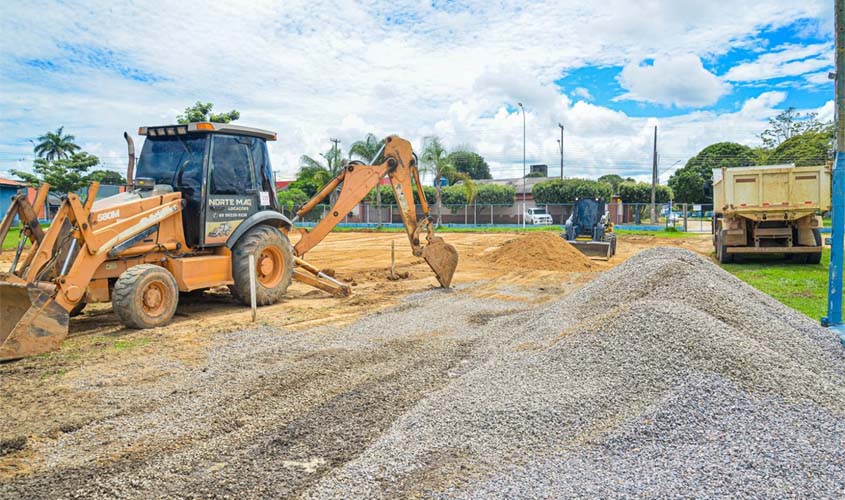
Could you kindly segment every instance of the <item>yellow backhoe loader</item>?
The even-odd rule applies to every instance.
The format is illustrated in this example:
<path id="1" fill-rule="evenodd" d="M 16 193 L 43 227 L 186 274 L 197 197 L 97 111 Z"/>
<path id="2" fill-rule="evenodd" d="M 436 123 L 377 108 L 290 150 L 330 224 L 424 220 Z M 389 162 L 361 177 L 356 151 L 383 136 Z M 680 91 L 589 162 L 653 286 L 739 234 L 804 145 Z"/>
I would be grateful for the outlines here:
<path id="1" fill-rule="evenodd" d="M 98 183 L 91 183 L 85 201 L 74 193 L 66 194 L 49 228 L 42 232 L 36 216 L 50 188 L 42 185 L 33 204 L 19 196 L 0 224 L 0 242 L 5 237 L 15 216 L 22 222 L 22 236 L 33 243 L 25 256 L 20 244 L 9 273 L 0 273 L 0 362 L 56 350 L 67 335 L 69 317 L 89 303 L 110 301 L 122 324 L 132 328 L 151 328 L 169 323 L 177 307 L 179 294 L 227 284 L 237 300 L 250 305 L 249 255 L 255 258 L 256 304 L 265 306 L 280 301 L 293 279 L 339 296 L 348 295 L 351 289 L 302 259 L 386 176 L 390 179 L 413 252 L 429 264 L 441 286 L 448 287 L 458 263 L 457 251 L 435 235 L 419 176 L 417 160 L 408 141 L 395 136 L 387 137 L 376 166 L 352 161 L 290 220 L 279 211 L 266 142 L 277 139 L 274 132 L 229 124 L 201 122 L 176 125 L 139 128 L 139 135 L 147 137 L 136 166 L 132 137 L 124 133 L 129 148 L 128 191 L 96 201 Z M 310 230 L 295 228 L 295 223 L 339 187 L 340 192 L 330 211 Z M 302 234 L 294 246 L 287 237 L 295 229 Z M 422 216 L 416 217 L 415 185 Z"/>

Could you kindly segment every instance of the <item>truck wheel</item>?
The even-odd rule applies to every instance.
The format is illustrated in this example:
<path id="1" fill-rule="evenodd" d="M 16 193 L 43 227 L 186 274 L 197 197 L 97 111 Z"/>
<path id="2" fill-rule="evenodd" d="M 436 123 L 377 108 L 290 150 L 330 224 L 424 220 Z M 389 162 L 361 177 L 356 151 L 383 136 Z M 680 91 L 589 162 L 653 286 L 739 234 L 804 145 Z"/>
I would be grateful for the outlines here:
<path id="1" fill-rule="evenodd" d="M 729 263 L 733 262 L 734 258 L 733 254 L 727 253 L 727 246 L 723 242 L 723 238 L 721 232 L 718 232 L 716 238 L 716 251 L 717 259 L 721 264 Z"/>
<path id="2" fill-rule="evenodd" d="M 256 303 L 260 306 L 273 304 L 281 300 L 291 282 L 293 270 L 293 257 L 290 243 L 286 236 L 277 229 L 266 225 L 259 225 L 249 230 L 236 244 L 232 256 L 232 269 L 234 284 L 230 289 L 235 297 L 245 305 L 250 305 L 250 299 L 249 255 L 255 255 L 256 273 Z"/>
<path id="3" fill-rule="evenodd" d="M 157 327 L 166 324 L 172 319 L 178 304 L 179 293 L 176 281 L 169 271 L 163 267 L 151 264 L 141 264 L 132 267 L 122 273 L 116 282 L 113 290 L 112 305 L 122 324 L 130 328 L 140 329 Z"/>
<path id="4" fill-rule="evenodd" d="M 822 252 L 820 251 L 816 253 L 807 254 L 807 264 L 821 264 Z M 813 233 L 815 241 L 817 247 L 822 248 L 822 238 L 821 233 L 819 229 L 813 229 Z"/>

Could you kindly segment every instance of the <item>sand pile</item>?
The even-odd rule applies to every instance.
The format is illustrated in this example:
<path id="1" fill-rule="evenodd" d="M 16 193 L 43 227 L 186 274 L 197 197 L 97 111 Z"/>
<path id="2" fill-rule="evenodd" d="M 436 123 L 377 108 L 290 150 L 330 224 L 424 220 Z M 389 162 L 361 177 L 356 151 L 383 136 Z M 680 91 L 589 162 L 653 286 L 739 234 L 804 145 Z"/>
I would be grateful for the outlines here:
<path id="1" fill-rule="evenodd" d="M 836 497 L 845 489 L 845 367 L 845 357 L 835 336 L 810 320 L 737 280 L 707 260 L 686 250 L 662 248 L 645 251 L 570 295 L 546 307 L 491 322 L 483 338 L 499 349 L 488 361 L 461 375 L 441 390 L 422 400 L 364 453 L 323 480 L 311 494 L 316 498 L 425 496 L 459 498 L 678 497 Z"/>
<path id="2" fill-rule="evenodd" d="M 526 269 L 536 269 L 569 272 L 580 272 L 591 271 L 594 266 L 590 259 L 573 247 L 557 234 L 549 232 L 534 232 L 510 240 L 485 255 L 485 259 L 496 265 Z"/>

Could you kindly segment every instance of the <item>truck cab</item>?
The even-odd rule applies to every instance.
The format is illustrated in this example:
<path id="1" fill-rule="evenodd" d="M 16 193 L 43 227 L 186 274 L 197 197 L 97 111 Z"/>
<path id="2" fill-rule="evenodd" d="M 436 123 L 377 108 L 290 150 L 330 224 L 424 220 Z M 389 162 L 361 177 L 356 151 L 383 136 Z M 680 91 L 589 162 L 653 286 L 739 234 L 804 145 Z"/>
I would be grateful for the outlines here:
<path id="1" fill-rule="evenodd" d="M 532 224 L 539 225 L 549 225 L 553 223 L 553 219 L 546 209 L 542 207 L 531 207 L 533 208 L 528 208 L 524 216 L 526 221 Z"/>

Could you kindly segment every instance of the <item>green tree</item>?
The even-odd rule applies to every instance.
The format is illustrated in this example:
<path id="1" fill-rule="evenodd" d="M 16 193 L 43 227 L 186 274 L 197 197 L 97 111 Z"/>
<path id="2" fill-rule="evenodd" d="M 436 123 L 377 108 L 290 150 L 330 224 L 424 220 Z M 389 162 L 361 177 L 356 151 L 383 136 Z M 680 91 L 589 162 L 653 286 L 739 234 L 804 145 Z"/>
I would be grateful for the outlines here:
<path id="1" fill-rule="evenodd" d="M 434 178 L 435 190 L 435 198 L 437 213 L 437 218 L 436 225 L 439 227 L 442 223 L 442 185 L 441 178 L 464 181 L 461 184 L 467 194 L 466 198 L 471 203 L 475 196 L 476 188 L 475 184 L 467 174 L 459 172 L 451 162 L 447 151 L 440 141 L 438 137 L 427 137 L 424 141 L 424 145 L 422 157 L 422 165 L 426 171 L 430 173 Z"/>
<path id="2" fill-rule="evenodd" d="M 33 164 L 33 173 L 12 170 L 12 173 L 34 187 L 46 182 L 58 193 L 65 194 L 79 190 L 89 184 L 88 169 L 100 163 L 98 158 L 85 152 L 78 152 L 73 154 L 68 158 L 59 158 L 52 161 L 44 158 L 37 158 Z"/>
<path id="3" fill-rule="evenodd" d="M 310 200 L 311 197 L 305 192 L 297 188 L 288 186 L 288 189 L 280 190 L 277 194 L 277 199 L 281 207 L 291 212 L 297 210 Z"/>
<path id="4" fill-rule="evenodd" d="M 379 139 L 373 133 L 368 133 L 365 139 L 354 142 L 350 147 L 350 157 L 356 157 L 368 163 L 378 163 L 381 159 L 375 157 L 384 146 L 385 142 L 383 139 Z M 378 224 L 380 228 L 381 225 L 381 205 L 382 207 L 381 190 L 377 187 L 373 191 L 375 194 L 378 217 L 379 217 Z"/>
<path id="5" fill-rule="evenodd" d="M 184 112 L 176 117 L 179 124 L 185 124 L 193 122 L 207 122 L 228 123 L 240 119 L 240 111 L 234 110 L 225 113 L 213 114 L 212 111 L 214 105 L 211 103 L 203 103 L 199 100 L 193 105 L 185 108 Z"/>
<path id="6" fill-rule="evenodd" d="M 372 162 L 376 164 L 379 162 L 379 158 L 375 158 L 376 154 L 381 150 L 385 143 L 384 139 L 380 139 L 372 133 L 368 133 L 365 139 L 354 142 L 350 147 L 349 152 L 350 158 L 355 157 L 367 163 Z"/>
<path id="7" fill-rule="evenodd" d="M 803 134 L 807 132 L 820 132 L 827 124 L 820 122 L 817 118 L 817 113 L 806 113 L 802 114 L 797 112 L 794 107 L 789 107 L 773 118 L 769 118 L 768 122 L 769 126 L 759 136 L 767 148 L 775 148 L 792 137 Z"/>
<path id="8" fill-rule="evenodd" d="M 34 147 L 34 152 L 37 157 L 44 158 L 48 161 L 67 158 L 81 149 L 75 142 L 75 136 L 68 134 L 63 134 L 63 127 L 58 127 L 55 132 L 49 131 L 37 138 L 37 143 Z"/>
<path id="9" fill-rule="evenodd" d="M 548 204 L 573 203 L 576 199 L 587 198 L 598 198 L 607 201 L 609 201 L 612 194 L 610 185 L 606 183 L 593 180 L 572 178 L 574 179 L 558 179 L 541 182 L 533 186 L 532 193 L 533 199 L 540 204 Z"/>
<path id="10" fill-rule="evenodd" d="M 471 151 L 467 148 L 462 148 L 453 151 L 448 155 L 448 159 L 458 172 L 465 174 L 472 179 L 492 179 L 489 166 L 483 157 L 476 153 Z"/>
<path id="11" fill-rule="evenodd" d="M 697 173 L 691 170 L 681 169 L 669 179 L 669 185 L 674 195 L 674 201 L 681 203 L 704 203 L 710 200 L 705 192 L 705 187 L 706 181 Z"/>
<path id="12" fill-rule="evenodd" d="M 607 174 L 598 178 L 598 182 L 608 183 L 611 187 L 613 194 L 617 194 L 617 189 L 618 185 L 626 181 L 622 177 L 616 174 Z"/>
<path id="13" fill-rule="evenodd" d="M 793 163 L 797 166 L 823 165 L 828 158 L 833 145 L 834 131 L 831 125 L 818 130 L 813 130 L 791 137 L 780 144 L 769 154 L 769 160 L 771 164 Z"/>
<path id="14" fill-rule="evenodd" d="M 118 172 L 107 170 L 93 170 L 87 177 L 88 182 L 96 181 L 105 185 L 115 185 L 120 186 L 126 184 L 126 179 Z"/>

